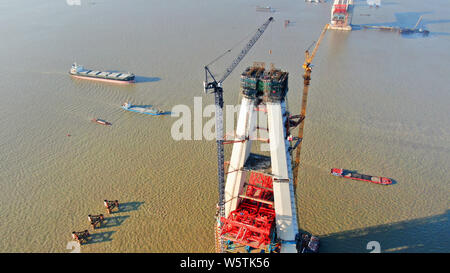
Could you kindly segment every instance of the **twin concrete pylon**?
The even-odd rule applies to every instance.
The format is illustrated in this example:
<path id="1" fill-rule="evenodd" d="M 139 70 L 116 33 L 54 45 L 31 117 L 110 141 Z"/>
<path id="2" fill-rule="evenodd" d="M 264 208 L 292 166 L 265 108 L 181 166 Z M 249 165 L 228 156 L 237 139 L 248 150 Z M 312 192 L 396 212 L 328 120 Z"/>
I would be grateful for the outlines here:
<path id="1" fill-rule="evenodd" d="M 281 252 L 288 253 L 296 253 L 295 237 L 298 232 L 297 215 L 291 160 L 289 149 L 290 145 L 286 124 L 288 124 L 289 114 L 286 109 L 285 97 L 288 89 L 287 81 L 288 73 L 272 68 L 269 72 L 260 67 L 249 67 L 242 75 L 241 79 L 242 95 L 243 95 L 235 135 L 225 188 L 225 217 L 229 216 L 231 212 L 237 209 L 241 201 L 240 197 L 245 185 L 247 172 L 245 165 L 251 153 L 252 141 L 257 140 L 257 111 L 263 107 L 267 115 L 270 155 L 270 168 L 264 173 L 273 178 L 273 200 L 276 222 L 276 237 L 281 241 Z"/>

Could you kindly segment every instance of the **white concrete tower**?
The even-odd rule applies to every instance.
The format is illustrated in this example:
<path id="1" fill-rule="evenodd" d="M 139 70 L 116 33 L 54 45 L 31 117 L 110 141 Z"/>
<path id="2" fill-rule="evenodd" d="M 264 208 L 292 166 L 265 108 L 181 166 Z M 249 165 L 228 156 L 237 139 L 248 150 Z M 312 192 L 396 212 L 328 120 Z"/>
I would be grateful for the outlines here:
<path id="1" fill-rule="evenodd" d="M 249 156 L 253 137 L 255 134 L 255 128 L 256 114 L 254 110 L 255 106 L 255 98 L 243 97 L 239 114 L 235 137 L 230 162 L 227 173 L 228 173 L 225 188 L 225 216 L 228 216 L 230 212 L 236 209 L 238 205 L 238 197 L 243 188 L 246 176 L 246 172 L 242 170 L 245 163 Z"/>
<path id="2" fill-rule="evenodd" d="M 293 184 L 293 177 L 290 154 L 288 151 L 290 145 L 287 137 L 285 124 L 287 118 L 284 97 L 282 101 L 267 102 L 268 123 L 269 133 L 272 174 L 278 178 L 273 181 L 274 202 L 276 217 L 276 225 L 278 238 L 282 239 L 282 244 L 281 253 L 296 253 L 295 237 L 298 231 L 296 205 Z"/>
<path id="3" fill-rule="evenodd" d="M 232 151 L 225 188 L 225 217 L 229 217 L 230 213 L 238 208 L 241 202 L 242 193 L 246 180 L 246 171 L 244 167 L 249 156 L 256 129 L 256 113 L 255 108 L 265 103 L 268 124 L 271 168 L 267 175 L 273 177 L 273 205 L 275 212 L 276 234 L 281 243 L 281 252 L 288 253 L 297 253 L 295 238 L 298 231 L 297 217 L 291 160 L 289 150 L 290 144 L 287 138 L 288 134 L 286 126 L 288 117 L 286 110 L 285 96 L 288 90 L 287 81 L 288 73 L 273 68 L 266 72 L 263 66 L 254 66 L 249 68 L 242 74 L 241 83 L 243 97 L 238 120 L 235 139 Z"/>

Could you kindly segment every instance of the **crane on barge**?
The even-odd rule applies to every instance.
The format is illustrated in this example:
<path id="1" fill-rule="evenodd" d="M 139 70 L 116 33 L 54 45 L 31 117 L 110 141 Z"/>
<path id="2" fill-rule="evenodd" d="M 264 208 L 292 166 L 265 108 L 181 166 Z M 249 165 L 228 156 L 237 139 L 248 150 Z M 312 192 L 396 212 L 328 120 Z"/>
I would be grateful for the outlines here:
<path id="1" fill-rule="evenodd" d="M 223 89 L 222 84 L 237 66 L 265 31 L 269 24 L 273 21 L 273 17 L 270 17 L 258 30 L 227 69 L 221 79 L 217 81 L 209 68 L 209 66 L 227 53 L 232 50 L 228 50 L 210 63 L 204 67 L 205 71 L 204 92 L 207 93 L 211 90 L 209 93 L 214 93 L 215 97 L 215 103 L 216 109 L 215 113 L 216 119 L 216 137 L 217 149 L 218 171 L 218 188 L 219 192 L 218 213 L 218 219 L 225 216 L 225 191 L 224 168 L 224 154 L 223 109 Z M 220 239 L 220 252 L 223 252 L 223 243 Z M 220 226 L 220 221 L 216 224 Z"/>
<path id="2" fill-rule="evenodd" d="M 317 43 L 313 42 L 309 48 L 305 52 L 305 61 L 302 67 L 304 69 L 304 73 L 303 77 L 304 79 L 304 83 L 301 108 L 299 130 L 297 139 L 297 143 L 294 146 L 294 150 L 296 147 L 296 156 L 293 170 L 293 174 L 294 182 L 293 180 L 294 189 L 296 188 L 298 181 L 298 170 L 300 162 L 301 145 L 303 137 L 304 121 L 306 113 L 307 99 L 310 82 L 311 78 L 312 66 L 311 64 L 317 52 L 319 46 L 330 24 L 326 24 L 323 29 L 317 42 Z M 315 47 L 310 55 L 309 50 L 315 43 Z"/>

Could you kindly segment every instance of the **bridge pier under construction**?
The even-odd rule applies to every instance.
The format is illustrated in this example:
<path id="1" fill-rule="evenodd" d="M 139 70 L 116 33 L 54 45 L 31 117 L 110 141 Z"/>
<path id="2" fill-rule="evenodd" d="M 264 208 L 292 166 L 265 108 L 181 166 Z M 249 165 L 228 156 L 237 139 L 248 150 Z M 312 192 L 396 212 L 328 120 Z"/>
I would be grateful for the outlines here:
<path id="1" fill-rule="evenodd" d="M 344 30 L 348 31 L 352 30 L 351 24 L 353 4 L 353 0 L 334 0 L 331 11 L 331 19 L 330 23 L 328 27 L 329 29 L 340 30 Z"/>
<path id="2" fill-rule="evenodd" d="M 288 91 L 288 72 L 273 68 L 266 70 L 262 64 L 256 64 L 244 71 L 241 76 L 241 87 L 242 101 L 234 141 L 229 141 L 233 146 L 231 157 L 228 167 L 225 188 L 225 216 L 218 219 L 218 230 L 216 240 L 226 242 L 225 251 L 231 251 L 239 246 L 264 252 L 296 253 L 296 236 L 298 232 L 297 215 L 290 150 L 289 119 L 285 98 Z M 256 141 L 258 127 L 256 120 L 258 108 L 264 108 L 267 115 L 269 137 L 270 157 L 251 154 L 252 141 Z"/>

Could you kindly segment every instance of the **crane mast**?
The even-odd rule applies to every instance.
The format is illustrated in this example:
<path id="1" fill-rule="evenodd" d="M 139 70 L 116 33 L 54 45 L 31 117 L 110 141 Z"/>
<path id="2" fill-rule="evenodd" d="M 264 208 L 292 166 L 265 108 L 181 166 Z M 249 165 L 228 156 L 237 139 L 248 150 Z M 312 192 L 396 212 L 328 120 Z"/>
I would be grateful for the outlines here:
<path id="1" fill-rule="evenodd" d="M 217 81 L 207 65 L 204 67 L 205 71 L 204 92 L 208 94 L 208 90 L 212 89 L 215 96 L 216 132 L 217 153 L 218 169 L 218 189 L 219 193 L 218 212 L 218 219 L 225 216 L 225 211 L 224 207 L 225 203 L 225 191 L 224 168 L 224 160 L 223 115 L 223 92 L 222 83 L 232 72 L 265 31 L 268 25 L 273 21 L 273 17 L 270 17 L 258 30 L 227 69 L 221 79 Z M 223 252 L 223 242 L 220 240 L 220 252 Z M 212 79 L 212 81 L 208 82 L 209 79 L 208 74 Z M 217 60 L 216 58 L 213 62 Z"/>
<path id="2" fill-rule="evenodd" d="M 301 146 L 303 137 L 304 121 L 306 113 L 307 101 L 308 91 L 311 78 L 311 73 L 312 69 L 311 64 L 315 56 L 319 46 L 327 30 L 329 25 L 327 23 L 323 29 L 319 38 L 310 56 L 309 51 L 309 47 L 305 52 L 305 61 L 303 65 L 304 73 L 303 77 L 304 79 L 304 85 L 302 99 L 301 111 L 300 115 L 301 121 L 299 125 L 298 140 L 299 142 L 296 147 L 296 156 L 293 171 L 293 180 L 294 189 L 296 188 L 298 181 L 298 170 L 300 162 L 300 158 Z"/>

